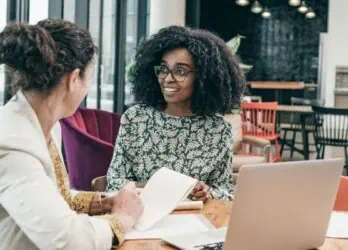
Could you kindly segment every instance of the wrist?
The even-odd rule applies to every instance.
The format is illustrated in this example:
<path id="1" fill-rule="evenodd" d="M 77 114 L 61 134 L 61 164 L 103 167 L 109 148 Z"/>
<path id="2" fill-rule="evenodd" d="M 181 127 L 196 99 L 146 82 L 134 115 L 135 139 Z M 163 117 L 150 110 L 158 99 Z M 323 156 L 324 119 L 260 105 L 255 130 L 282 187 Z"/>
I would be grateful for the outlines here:
<path id="1" fill-rule="evenodd" d="M 134 218 L 133 220 L 132 216 L 122 213 L 113 212 L 115 213 L 111 214 L 119 221 L 123 228 L 125 233 L 130 231 L 133 228 L 134 224 Z"/>
<path id="2" fill-rule="evenodd" d="M 103 212 L 103 200 L 102 200 L 104 196 L 100 193 L 95 193 L 95 195 L 94 195 L 89 208 L 89 214 L 91 215 L 95 215 L 102 214 Z"/>

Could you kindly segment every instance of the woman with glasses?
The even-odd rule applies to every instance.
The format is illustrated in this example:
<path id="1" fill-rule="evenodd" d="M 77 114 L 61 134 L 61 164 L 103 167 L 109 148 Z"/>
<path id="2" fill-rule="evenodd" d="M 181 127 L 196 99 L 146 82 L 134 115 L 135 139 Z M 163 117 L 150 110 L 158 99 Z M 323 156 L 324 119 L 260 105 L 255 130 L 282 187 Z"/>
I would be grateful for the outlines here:
<path id="1" fill-rule="evenodd" d="M 233 199 L 232 168 L 232 127 L 224 121 L 222 115 L 231 111 L 233 106 L 239 103 L 240 97 L 245 85 L 245 81 L 237 60 L 225 45 L 224 41 L 208 31 L 172 26 L 161 30 L 139 46 L 135 59 L 135 65 L 130 69 L 129 78 L 134 86 L 134 93 L 139 103 L 126 111 L 121 120 L 121 127 L 116 143 L 114 155 L 107 176 L 108 183 L 107 190 L 111 191 L 121 189 L 128 181 L 135 181 L 139 187 L 143 186 L 159 168 L 166 167 L 200 180 L 191 194 L 192 199 L 205 201 L 209 198 L 229 200 Z"/>

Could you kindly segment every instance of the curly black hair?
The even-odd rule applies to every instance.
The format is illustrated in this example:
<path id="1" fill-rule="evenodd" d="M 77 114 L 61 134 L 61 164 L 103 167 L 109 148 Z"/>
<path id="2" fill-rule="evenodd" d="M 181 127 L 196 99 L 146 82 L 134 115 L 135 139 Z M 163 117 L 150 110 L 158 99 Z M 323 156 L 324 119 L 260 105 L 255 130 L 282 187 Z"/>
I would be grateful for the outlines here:
<path id="1" fill-rule="evenodd" d="M 197 75 L 194 85 L 194 90 L 191 102 L 191 112 L 197 115 L 225 114 L 231 112 L 232 108 L 239 106 L 241 97 L 244 92 L 246 85 L 244 75 L 239 65 L 239 60 L 226 46 L 224 41 L 216 35 L 208 31 L 204 30 L 178 26 L 170 26 L 161 30 L 153 35 L 138 46 L 135 56 L 135 63 L 130 69 L 128 74 L 129 80 L 133 85 L 133 90 L 137 102 L 151 106 L 157 109 L 163 109 L 166 104 L 163 96 L 156 76 L 154 72 L 154 66 L 160 64 L 161 58 L 167 52 L 179 48 L 186 48 L 192 56 L 196 67 Z"/>
<path id="2" fill-rule="evenodd" d="M 6 64 L 10 69 L 12 73 L 13 79 L 11 86 L 14 93 L 19 89 L 26 91 L 34 90 L 41 92 L 47 92 L 54 88 L 59 82 L 62 76 L 76 69 L 80 69 L 80 76 L 83 77 L 87 64 L 92 61 L 97 49 L 89 32 L 73 23 L 65 20 L 57 20 L 47 19 L 37 23 L 36 25 L 29 25 L 24 23 L 7 25 L 0 34 L 0 64 Z"/>

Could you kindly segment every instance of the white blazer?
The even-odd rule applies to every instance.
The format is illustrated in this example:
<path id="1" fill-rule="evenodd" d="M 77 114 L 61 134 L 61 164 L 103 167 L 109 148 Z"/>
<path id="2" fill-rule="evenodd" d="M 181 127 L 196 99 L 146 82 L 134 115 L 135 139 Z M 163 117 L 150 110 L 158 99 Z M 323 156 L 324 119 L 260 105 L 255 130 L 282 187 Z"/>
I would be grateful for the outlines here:
<path id="1" fill-rule="evenodd" d="M 47 250 L 54 249 L 79 249 L 90 250 L 111 248 L 113 234 L 108 221 L 88 216 L 84 214 L 78 214 L 70 208 L 59 192 L 56 182 L 54 169 L 42 129 L 34 111 L 22 93 L 18 92 L 0 111 L 0 249 L 12 250 L 43 249 Z M 62 146 L 59 122 L 52 131 L 52 137 L 58 147 Z"/>

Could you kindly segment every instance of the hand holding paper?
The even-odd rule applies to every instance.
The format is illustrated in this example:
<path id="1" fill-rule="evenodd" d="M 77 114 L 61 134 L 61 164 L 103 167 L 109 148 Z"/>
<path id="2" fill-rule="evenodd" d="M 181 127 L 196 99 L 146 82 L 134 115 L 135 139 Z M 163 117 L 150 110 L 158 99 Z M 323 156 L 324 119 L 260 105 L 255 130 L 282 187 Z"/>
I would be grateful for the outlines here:
<path id="1" fill-rule="evenodd" d="M 126 232 L 130 231 L 134 225 L 138 222 L 143 212 L 144 208 L 143 203 L 138 194 L 136 190 L 135 184 L 134 182 L 130 182 L 123 187 L 118 193 L 114 199 L 112 210 L 112 214 L 116 215 L 119 220 L 123 226 Z"/>
<path id="2" fill-rule="evenodd" d="M 192 190 L 198 181 L 190 177 L 164 167 L 163 167 L 154 174 L 141 193 L 140 196 L 144 204 L 144 212 L 139 221 L 136 225 L 134 229 L 141 231 L 145 230 L 149 228 L 174 210 L 178 204 L 184 200 Z"/>

